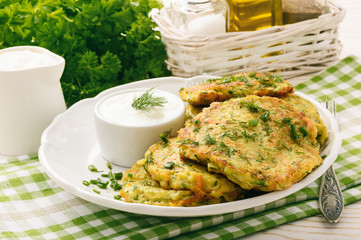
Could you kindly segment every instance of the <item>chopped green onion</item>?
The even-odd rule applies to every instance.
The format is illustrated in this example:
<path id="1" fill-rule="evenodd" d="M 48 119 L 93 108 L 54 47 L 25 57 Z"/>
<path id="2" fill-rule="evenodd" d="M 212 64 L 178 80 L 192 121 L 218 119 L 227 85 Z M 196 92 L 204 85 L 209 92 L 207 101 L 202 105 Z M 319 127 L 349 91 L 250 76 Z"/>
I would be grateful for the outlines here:
<path id="1" fill-rule="evenodd" d="M 248 121 L 248 123 L 250 127 L 257 126 L 258 124 L 258 119 L 252 119 Z"/>
<path id="2" fill-rule="evenodd" d="M 123 176 L 123 173 L 121 172 L 117 172 L 119 173 L 114 173 L 114 176 L 115 180 L 121 180 Z"/>
<path id="3" fill-rule="evenodd" d="M 299 143 L 298 141 L 299 135 L 297 134 L 295 124 L 291 124 L 290 126 L 291 130 L 291 135 L 292 139 L 296 141 L 298 143 Z"/>
<path id="4" fill-rule="evenodd" d="M 97 185 L 98 187 L 103 189 L 107 188 L 107 186 L 109 183 L 109 181 L 101 180 L 103 179 L 98 178 L 97 182 L 98 180 Z"/>
<path id="5" fill-rule="evenodd" d="M 307 130 L 306 130 L 301 126 L 300 125 L 299 130 L 303 135 L 304 137 L 308 136 L 308 134 Z"/>
<path id="6" fill-rule="evenodd" d="M 101 177 L 105 177 L 108 178 L 110 176 L 107 174 L 101 174 Z"/>
<path id="7" fill-rule="evenodd" d="M 114 179 L 114 177 L 112 171 L 110 170 L 108 174 L 110 180 L 113 181 Z"/>
<path id="8" fill-rule="evenodd" d="M 163 165 L 165 169 L 166 168 L 169 169 L 173 169 L 175 165 L 175 163 L 173 162 L 168 162 Z"/>
<path id="9" fill-rule="evenodd" d="M 93 192 L 98 193 L 96 194 L 100 194 L 100 191 L 96 189 L 93 188 L 93 190 L 92 188 Z"/>
<path id="10" fill-rule="evenodd" d="M 168 138 L 161 133 L 160 135 L 159 133 L 159 136 L 164 143 L 168 144 L 169 142 Z"/>
<path id="11" fill-rule="evenodd" d="M 88 165 L 88 169 L 93 172 L 100 172 L 102 171 L 98 171 L 98 170 L 95 166 L 91 164 L 92 165 Z"/>
<path id="12" fill-rule="evenodd" d="M 121 195 L 114 195 L 114 199 L 119 200 L 121 199 Z"/>
<path id="13" fill-rule="evenodd" d="M 91 184 L 95 184 L 95 186 L 98 182 L 99 181 L 95 179 L 91 179 L 90 182 Z"/>
<path id="14" fill-rule="evenodd" d="M 264 112 L 261 116 L 262 117 L 260 117 L 263 122 L 267 122 L 269 118 L 270 114 L 270 111 L 268 111 Z"/>
<path id="15" fill-rule="evenodd" d="M 133 174 L 132 173 L 128 173 L 128 177 L 131 178 L 133 177 Z"/>
<path id="16" fill-rule="evenodd" d="M 283 123 L 290 124 L 291 122 L 291 118 L 287 118 L 289 117 L 285 118 L 281 121 L 283 121 Z"/>
<path id="17" fill-rule="evenodd" d="M 118 191 L 118 190 L 122 189 L 122 184 L 121 186 L 118 182 L 114 181 L 115 182 L 112 182 L 110 186 L 114 191 Z"/>
<path id="18" fill-rule="evenodd" d="M 111 164 L 108 162 L 106 164 L 109 170 L 110 169 L 111 171 L 112 168 Z"/>
<path id="19" fill-rule="evenodd" d="M 85 180 L 82 181 L 83 185 L 88 186 L 90 185 L 90 182 L 89 182 Z"/>

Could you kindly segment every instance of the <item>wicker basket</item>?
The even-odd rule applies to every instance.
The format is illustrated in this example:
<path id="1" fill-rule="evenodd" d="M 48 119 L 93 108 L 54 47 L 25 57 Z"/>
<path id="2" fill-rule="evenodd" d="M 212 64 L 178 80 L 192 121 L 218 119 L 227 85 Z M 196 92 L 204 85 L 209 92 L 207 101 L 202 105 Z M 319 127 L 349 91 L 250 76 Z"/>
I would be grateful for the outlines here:
<path id="1" fill-rule="evenodd" d="M 172 24 L 166 8 L 153 12 L 152 17 L 158 26 L 161 34 L 162 40 L 166 47 L 168 57 L 167 62 L 168 67 L 174 76 L 187 77 L 204 74 L 218 75 L 235 74 L 246 71 L 279 72 L 287 79 L 297 76 L 321 71 L 338 59 L 341 48 L 341 44 L 338 38 L 338 26 L 345 14 L 345 10 L 329 0 L 329 7 L 332 12 L 319 16 L 318 18 L 292 24 L 248 32 L 231 32 L 206 36 L 184 35 L 178 31 Z"/>

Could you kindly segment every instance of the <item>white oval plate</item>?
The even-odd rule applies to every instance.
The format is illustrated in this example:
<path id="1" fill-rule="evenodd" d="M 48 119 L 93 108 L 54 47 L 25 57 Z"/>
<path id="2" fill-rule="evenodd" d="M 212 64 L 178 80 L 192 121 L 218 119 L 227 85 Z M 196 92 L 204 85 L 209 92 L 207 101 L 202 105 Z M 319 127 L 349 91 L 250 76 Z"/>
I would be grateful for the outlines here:
<path id="1" fill-rule="evenodd" d="M 250 198 L 226 203 L 194 207 L 176 207 L 158 206 L 130 203 L 114 199 L 116 192 L 108 190 L 102 190 L 101 194 L 94 193 L 91 188 L 82 184 L 83 180 L 96 179 L 101 174 L 88 171 L 88 165 L 93 164 L 99 169 L 107 172 L 106 161 L 101 155 L 96 139 L 93 113 L 95 105 L 99 98 L 118 90 L 123 90 L 133 88 L 149 88 L 154 87 L 177 94 L 182 87 L 186 87 L 213 77 L 214 76 L 198 76 L 191 78 L 165 77 L 145 80 L 123 85 L 106 90 L 94 98 L 82 100 L 72 106 L 65 112 L 57 116 L 47 129 L 43 132 L 39 154 L 39 159 L 45 171 L 53 181 L 66 190 L 73 194 L 90 202 L 111 208 L 133 213 L 158 216 L 181 217 L 191 217 L 224 214 L 258 206 L 283 198 L 305 187 L 319 178 L 336 159 L 341 142 L 336 119 L 321 104 L 302 93 L 296 93 L 312 102 L 318 109 L 321 116 L 324 121 L 329 133 L 328 145 L 321 155 L 328 155 L 320 166 L 302 180 L 285 190 L 273 192 Z M 113 166 L 113 172 L 125 171 L 127 169 L 117 166 Z"/>

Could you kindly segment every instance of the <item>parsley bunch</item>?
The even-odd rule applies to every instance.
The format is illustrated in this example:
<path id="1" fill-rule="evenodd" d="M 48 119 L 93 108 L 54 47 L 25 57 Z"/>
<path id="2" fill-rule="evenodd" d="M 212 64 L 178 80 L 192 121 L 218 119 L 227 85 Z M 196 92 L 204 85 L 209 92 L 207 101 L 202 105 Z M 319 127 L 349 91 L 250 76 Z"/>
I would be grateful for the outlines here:
<path id="1" fill-rule="evenodd" d="M 91 97 L 108 88 L 118 85 L 142 79 L 171 75 L 165 65 L 166 53 L 160 38 L 160 33 L 154 30 L 155 24 L 148 15 L 151 9 L 162 7 L 161 3 L 156 0 L 0 0 L 0 49 L 8 47 L 23 45 L 32 45 L 44 47 L 53 52 L 64 57 L 66 61 L 66 66 L 61 81 L 64 95 L 68 106 L 84 98 Z"/>

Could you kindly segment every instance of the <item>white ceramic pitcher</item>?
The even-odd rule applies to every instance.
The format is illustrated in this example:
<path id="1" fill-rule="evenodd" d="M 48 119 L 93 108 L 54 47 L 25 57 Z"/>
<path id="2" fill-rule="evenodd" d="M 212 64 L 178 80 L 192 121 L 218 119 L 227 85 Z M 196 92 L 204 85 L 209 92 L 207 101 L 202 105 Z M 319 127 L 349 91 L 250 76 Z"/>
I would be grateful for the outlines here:
<path id="1" fill-rule="evenodd" d="M 2 55 L 2 62 L 0 61 L 0 155 L 18 155 L 36 153 L 40 145 L 41 134 L 50 123 L 56 115 L 66 110 L 66 107 L 60 83 L 60 78 L 63 72 L 65 64 L 65 60 L 61 57 L 41 47 L 29 46 L 21 46 L 17 47 L 12 47 L 0 50 L 0 60 Z M 49 61 L 34 57 L 32 55 L 45 57 Z M 32 57 L 21 59 L 28 54 Z"/>

